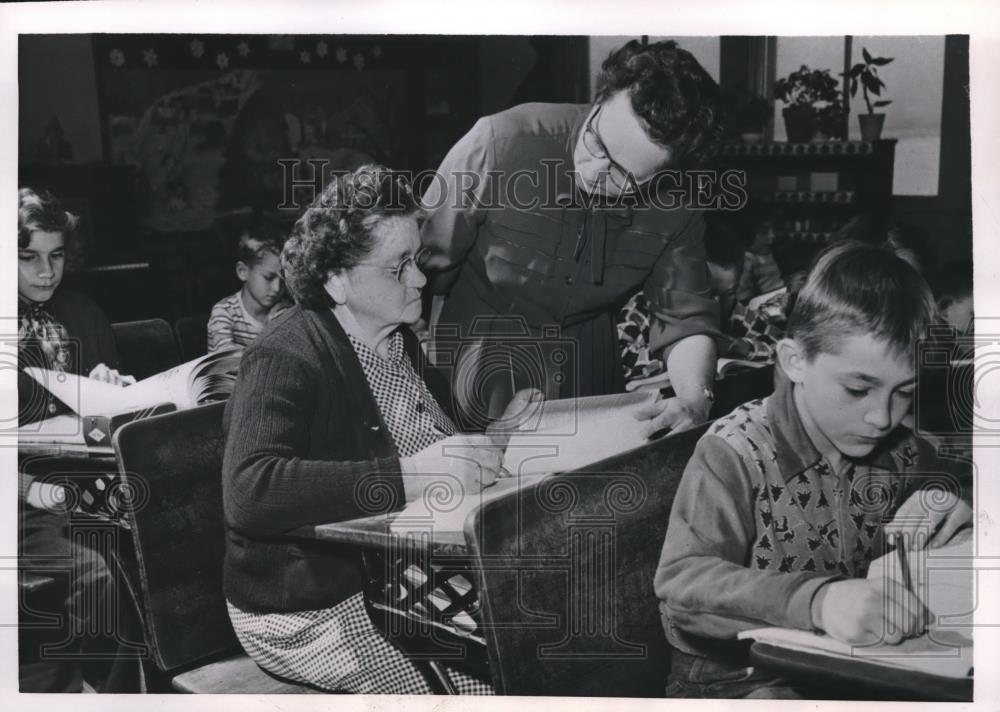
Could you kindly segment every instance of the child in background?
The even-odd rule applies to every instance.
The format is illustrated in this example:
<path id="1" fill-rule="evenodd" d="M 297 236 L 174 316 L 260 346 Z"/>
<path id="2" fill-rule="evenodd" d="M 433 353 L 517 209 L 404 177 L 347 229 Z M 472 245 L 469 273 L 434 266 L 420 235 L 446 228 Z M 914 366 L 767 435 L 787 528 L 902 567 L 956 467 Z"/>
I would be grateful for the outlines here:
<path id="1" fill-rule="evenodd" d="M 746 251 L 740 280 L 736 294 L 737 301 L 744 303 L 757 296 L 777 290 L 785 286 L 778 266 L 771 251 L 775 236 L 773 223 L 766 219 L 756 227 L 751 245 Z"/>
<path id="2" fill-rule="evenodd" d="M 737 235 L 720 220 L 707 220 L 704 240 L 710 285 L 720 309 L 720 324 L 725 325 L 736 303 L 735 297 L 743 266 L 744 246 Z M 665 375 L 665 364 L 659 359 L 650 358 L 649 345 L 650 313 L 643 291 L 634 294 L 619 313 L 617 326 L 619 346 L 626 382 Z"/>
<path id="3" fill-rule="evenodd" d="M 720 357 L 760 361 L 768 361 L 773 358 L 774 346 L 783 335 L 788 295 L 784 292 L 753 311 L 736 301 L 737 287 L 740 283 L 745 263 L 744 258 L 745 248 L 742 241 L 729 224 L 718 219 L 707 220 L 705 238 L 706 260 L 712 290 L 719 304 L 723 335 L 718 348 Z M 642 292 L 637 292 L 620 312 L 617 325 L 620 351 L 626 383 L 630 383 L 629 390 L 658 383 L 666 378 L 664 365 L 660 359 L 650 359 L 648 344 L 650 320 L 647 303 Z"/>
<path id="4" fill-rule="evenodd" d="M 239 241 L 239 255 L 235 271 L 243 285 L 240 291 L 218 302 L 212 309 L 207 326 L 208 351 L 212 352 L 225 348 L 247 346 L 254 340 L 268 322 L 290 306 L 285 299 L 280 264 L 280 256 L 284 241 L 284 233 L 275 226 L 265 224 L 243 231 Z"/>
<path id="5" fill-rule="evenodd" d="M 51 610 L 47 600 L 40 612 L 62 623 L 66 639 L 56 654 L 48 656 L 41 650 L 39 662 L 20 666 L 20 692 L 78 692 L 88 689 L 104 692 L 140 692 L 142 671 L 134 648 L 124 641 L 141 639 L 133 629 L 137 624 L 125 593 L 116 587 L 115 577 L 100 550 L 87 545 L 93 540 L 73 536 L 72 515 L 67 511 L 72 495 L 63 485 L 46 480 L 44 458 L 31 458 L 32 475 L 19 457 L 18 566 L 24 570 L 56 571 L 63 598 L 59 610 Z M 18 196 L 18 427 L 68 412 L 67 408 L 23 370 L 29 366 L 79 375 L 122 386 L 136 382 L 134 378 L 118 373 L 118 356 L 111 325 L 102 310 L 84 294 L 60 288 L 69 251 L 73 246 L 77 220 L 50 194 L 21 187 Z M 71 469 L 64 461 L 59 468 Z"/>
<path id="6" fill-rule="evenodd" d="M 947 262 L 935 275 L 934 290 L 940 317 L 960 335 L 972 335 L 974 323 L 973 296 L 973 266 L 969 260 Z"/>
<path id="7" fill-rule="evenodd" d="M 943 469 L 931 447 L 901 425 L 910 409 L 914 390 L 913 347 L 934 317 L 934 303 L 927 285 L 912 267 L 884 248 L 848 242 L 831 246 L 820 255 L 799 295 L 777 354 L 782 375 L 772 396 L 743 405 L 714 424 L 698 443 L 675 497 L 654 586 L 661 603 L 662 622 L 673 651 L 667 696 L 795 698 L 799 692 L 766 672 L 749 666 L 747 644 L 735 641 L 738 632 L 764 626 L 781 626 L 820 632 L 849 643 L 896 642 L 923 631 L 927 615 L 920 600 L 907 590 L 864 580 L 870 562 L 883 553 L 885 532 L 902 532 L 911 546 L 918 544 L 915 531 L 937 531 L 927 546 L 940 546 L 971 520 L 971 507 L 953 491 L 932 497 L 920 492 L 920 473 L 940 473 Z M 923 498 L 935 503 L 929 512 Z"/>

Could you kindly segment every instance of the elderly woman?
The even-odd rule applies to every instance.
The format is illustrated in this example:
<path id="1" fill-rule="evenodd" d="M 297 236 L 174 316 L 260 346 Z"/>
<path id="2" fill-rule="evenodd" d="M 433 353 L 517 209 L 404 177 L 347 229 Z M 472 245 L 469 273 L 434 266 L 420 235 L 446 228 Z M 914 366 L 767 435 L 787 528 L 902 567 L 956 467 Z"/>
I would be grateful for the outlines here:
<path id="1" fill-rule="evenodd" d="M 245 650 L 264 668 L 280 676 L 327 689 L 363 693 L 405 694 L 431 691 L 415 666 L 377 632 L 365 612 L 357 552 L 289 536 L 300 527 L 370 515 L 387 498 L 397 507 L 417 497 L 434 478 L 420 473 L 447 473 L 473 494 L 492 482 L 500 468 L 501 451 L 487 435 L 453 435 L 456 426 L 443 409 L 451 399 L 435 397 L 421 376 L 420 348 L 409 326 L 421 316 L 421 292 L 426 280 L 418 266 L 420 256 L 419 211 L 406 180 L 383 167 L 369 164 L 334 179 L 296 224 L 282 254 L 285 279 L 298 304 L 271 324 L 245 353 L 225 420 L 224 497 L 227 532 L 224 587 L 233 626 Z M 464 693 L 489 694 L 490 686 L 453 670 L 452 680 Z"/>

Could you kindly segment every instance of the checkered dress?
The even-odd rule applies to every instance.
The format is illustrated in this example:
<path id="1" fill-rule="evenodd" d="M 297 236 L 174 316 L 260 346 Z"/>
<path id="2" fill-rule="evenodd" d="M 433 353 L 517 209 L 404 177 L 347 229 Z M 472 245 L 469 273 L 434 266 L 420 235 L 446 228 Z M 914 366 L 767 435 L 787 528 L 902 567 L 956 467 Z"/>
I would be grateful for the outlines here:
<path id="1" fill-rule="evenodd" d="M 358 593 L 329 609 L 284 613 L 261 614 L 243 611 L 227 602 L 230 617 L 241 645 L 260 666 L 281 677 L 335 691 L 375 694 L 430 694 L 431 690 L 419 670 L 375 628 L 365 610 L 362 594 Z M 442 410 L 414 369 L 404 350 L 402 335 L 397 332 L 390 337 L 388 358 L 384 359 L 359 340 L 350 337 L 378 406 L 401 457 L 407 457 L 445 437 L 435 426 L 447 433 L 455 432 L 455 426 Z M 493 691 L 490 685 L 460 671 L 449 669 L 449 676 L 460 694 L 491 695 Z"/>

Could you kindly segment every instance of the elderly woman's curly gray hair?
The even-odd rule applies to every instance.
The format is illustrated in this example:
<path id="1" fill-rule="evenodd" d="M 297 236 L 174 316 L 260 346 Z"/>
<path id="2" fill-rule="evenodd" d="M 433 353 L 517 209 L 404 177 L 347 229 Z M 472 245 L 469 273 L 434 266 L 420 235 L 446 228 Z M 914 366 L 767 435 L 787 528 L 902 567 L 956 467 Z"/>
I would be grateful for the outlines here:
<path id="1" fill-rule="evenodd" d="M 286 284 L 298 303 L 307 308 L 318 308 L 332 303 L 324 288 L 330 274 L 349 269 L 365 259 L 374 248 L 373 228 L 381 221 L 395 217 L 414 217 L 421 220 L 423 214 L 413 194 L 410 182 L 405 174 L 377 164 L 365 164 L 353 171 L 334 174 L 326 187 L 296 222 L 282 252 L 281 259 Z"/>

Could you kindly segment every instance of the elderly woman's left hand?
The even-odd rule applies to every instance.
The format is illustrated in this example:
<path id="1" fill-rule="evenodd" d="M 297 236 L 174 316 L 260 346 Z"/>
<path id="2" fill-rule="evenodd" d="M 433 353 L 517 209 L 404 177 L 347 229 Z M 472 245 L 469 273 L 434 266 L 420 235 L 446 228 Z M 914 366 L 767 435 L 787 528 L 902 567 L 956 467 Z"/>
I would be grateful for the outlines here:
<path id="1" fill-rule="evenodd" d="M 544 400 L 544 395 L 538 388 L 525 388 L 516 393 L 500 418 L 496 420 L 487 427 L 486 433 L 496 446 L 505 449 L 512 434 L 518 430 L 526 422 L 538 415 L 541 404 Z"/>

